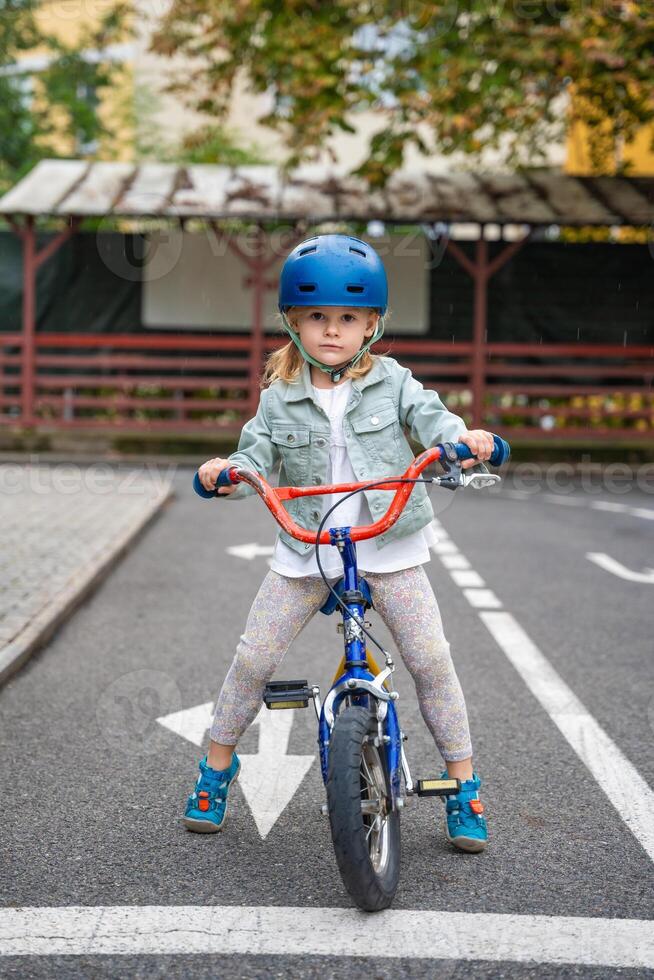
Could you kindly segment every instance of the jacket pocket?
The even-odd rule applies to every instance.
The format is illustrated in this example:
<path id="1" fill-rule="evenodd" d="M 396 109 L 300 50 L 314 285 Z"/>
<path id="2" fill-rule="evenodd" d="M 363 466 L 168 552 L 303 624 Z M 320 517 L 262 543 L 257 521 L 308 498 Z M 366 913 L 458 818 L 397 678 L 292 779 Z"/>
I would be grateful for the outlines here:
<path id="1" fill-rule="evenodd" d="M 290 424 L 286 425 L 273 424 L 271 428 L 271 441 L 276 444 L 281 448 L 294 449 L 309 445 L 310 437 L 310 427 L 307 425 Z"/>
<path id="2" fill-rule="evenodd" d="M 400 457 L 400 447 L 399 440 L 400 430 L 397 412 L 393 405 L 376 408 L 368 408 L 366 412 L 350 418 L 353 430 L 360 439 L 365 450 L 369 450 L 374 457 L 385 463 L 393 463 L 398 461 Z"/>
<path id="3" fill-rule="evenodd" d="M 310 425 L 286 424 L 272 424 L 271 429 L 271 440 L 278 448 L 285 473 L 290 485 L 303 485 L 309 472 L 310 452 Z"/>

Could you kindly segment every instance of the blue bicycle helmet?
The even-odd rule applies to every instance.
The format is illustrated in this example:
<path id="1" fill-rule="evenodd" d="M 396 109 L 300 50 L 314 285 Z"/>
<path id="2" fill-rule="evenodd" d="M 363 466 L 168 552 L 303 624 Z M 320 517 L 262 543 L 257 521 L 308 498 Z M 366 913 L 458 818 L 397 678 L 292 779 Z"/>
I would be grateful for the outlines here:
<path id="1" fill-rule="evenodd" d="M 295 247 L 286 258 L 280 274 L 278 303 L 284 326 L 305 359 L 330 376 L 333 382 L 339 381 L 345 371 L 356 364 L 373 343 L 380 339 L 384 331 L 383 319 L 388 303 L 388 287 L 384 265 L 374 248 L 359 239 L 344 234 L 327 234 L 307 239 Z M 286 311 L 293 306 L 343 306 L 372 308 L 379 311 L 380 319 L 373 335 L 347 364 L 334 368 L 316 360 L 307 353 L 286 317 Z"/>

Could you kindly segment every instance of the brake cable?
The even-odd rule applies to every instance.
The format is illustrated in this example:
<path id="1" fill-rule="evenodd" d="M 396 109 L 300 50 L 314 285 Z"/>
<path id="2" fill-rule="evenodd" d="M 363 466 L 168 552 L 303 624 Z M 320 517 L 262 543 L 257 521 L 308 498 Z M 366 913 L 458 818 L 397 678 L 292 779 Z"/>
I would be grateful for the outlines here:
<path id="1" fill-rule="evenodd" d="M 356 494 L 372 488 L 390 483 L 434 483 L 433 478 L 388 478 L 371 483 L 352 491 L 335 503 L 325 514 L 316 533 L 315 556 L 320 575 L 334 598 L 347 615 L 355 621 L 370 640 L 385 656 L 386 652 L 383 647 L 366 628 L 363 622 L 350 610 L 327 580 L 319 555 L 320 536 L 325 523 L 334 510 L 343 502 Z"/>

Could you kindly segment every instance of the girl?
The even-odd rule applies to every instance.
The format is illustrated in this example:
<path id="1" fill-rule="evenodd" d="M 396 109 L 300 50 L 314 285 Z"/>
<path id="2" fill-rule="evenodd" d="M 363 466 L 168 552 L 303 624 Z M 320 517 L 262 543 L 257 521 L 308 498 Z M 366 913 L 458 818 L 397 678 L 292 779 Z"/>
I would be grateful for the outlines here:
<path id="1" fill-rule="evenodd" d="M 402 472 L 415 456 L 402 430 L 405 425 L 425 448 L 447 440 L 465 442 L 479 459 L 488 459 L 493 449 L 492 434 L 483 430 L 467 431 L 462 419 L 448 411 L 434 391 L 426 389 L 392 358 L 371 354 L 369 348 L 382 336 L 388 286 L 382 261 L 371 246 L 347 235 L 321 235 L 299 244 L 287 257 L 280 276 L 279 308 L 290 342 L 267 358 L 258 413 L 243 427 L 237 451 L 226 459 L 212 458 L 199 468 L 199 479 L 210 490 L 225 467 L 238 464 L 267 476 L 280 461 L 279 485 L 316 485 L 378 479 Z M 474 771 L 466 706 L 444 633 L 439 608 L 425 571 L 434 514 L 424 484 L 417 483 L 398 522 L 379 537 L 357 542 L 358 567 L 369 583 L 374 607 L 386 624 L 415 683 L 420 710 L 447 767 L 447 775 L 461 779 L 461 792 L 446 799 L 446 836 L 455 847 L 474 853 L 486 848 L 487 828 L 479 795 L 480 779 Z M 314 548 L 279 530 L 270 569 L 255 598 L 232 663 L 216 703 L 207 755 L 202 760 L 196 786 L 188 800 L 183 822 L 191 831 L 214 832 L 224 827 L 229 790 L 241 767 L 234 747 L 261 708 L 264 690 L 293 640 L 326 600 L 328 592 L 318 570 Z M 350 498 L 334 514 L 338 526 L 372 524 L 388 509 L 388 492 L 369 489 Z M 285 504 L 296 523 L 317 531 L 325 499 L 331 507 L 339 497 L 299 497 Z M 331 585 L 343 575 L 338 550 L 321 544 L 320 559 Z M 245 483 L 219 490 L 226 499 L 237 500 L 256 492 Z"/>

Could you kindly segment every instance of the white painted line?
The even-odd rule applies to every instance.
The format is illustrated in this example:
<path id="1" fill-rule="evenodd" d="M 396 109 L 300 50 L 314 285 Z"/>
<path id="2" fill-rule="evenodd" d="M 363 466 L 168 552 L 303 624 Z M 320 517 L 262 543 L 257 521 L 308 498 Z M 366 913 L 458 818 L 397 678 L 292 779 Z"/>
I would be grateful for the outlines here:
<path id="1" fill-rule="evenodd" d="M 628 506 L 626 504 L 612 501 L 595 500 L 590 502 L 590 508 L 598 510 L 612 512 L 623 513 L 629 510 Z"/>
<path id="2" fill-rule="evenodd" d="M 129 906 L 95 907 L 78 906 L 65 908 L 5 908 L 0 911 L 0 955 L 168 955 L 172 954 L 304 956 L 363 955 L 368 957 L 564 964 L 643 969 L 654 968 L 654 932 L 652 921 L 641 920 L 402 910 L 385 910 L 371 915 L 353 908 L 212 906 Z"/>
<path id="3" fill-rule="evenodd" d="M 445 568 L 450 570 L 455 569 L 470 569 L 470 563 L 466 557 L 460 553 L 455 554 L 447 554 L 440 556 L 442 562 Z"/>
<path id="4" fill-rule="evenodd" d="M 463 589 L 466 598 L 473 607 L 479 609 L 496 609 L 502 607 L 502 603 L 492 590 L 488 589 Z"/>
<path id="5" fill-rule="evenodd" d="M 541 499 L 553 503 L 574 506 L 584 506 L 585 500 L 574 497 L 552 494 L 542 494 Z"/>
<path id="6" fill-rule="evenodd" d="M 460 587 L 483 588 L 485 583 L 481 576 L 472 568 L 467 570 L 451 570 L 451 576 L 454 582 Z"/>
<path id="7" fill-rule="evenodd" d="M 620 816 L 653 861 L 654 859 L 654 793 L 632 764 L 624 755 L 559 675 L 510 613 L 502 612 L 480 612 L 480 617 L 532 693 L 557 726 L 570 745 L 587 767 Z"/>
<path id="8" fill-rule="evenodd" d="M 654 520 L 654 509 L 638 507 L 634 507 L 627 504 L 615 501 L 593 500 L 589 505 L 591 509 L 607 512 L 623 513 L 630 516 L 648 520 Z"/>
<path id="9" fill-rule="evenodd" d="M 501 493 L 492 495 L 498 497 L 519 500 L 536 499 L 551 503 L 573 506 L 588 506 L 594 510 L 607 512 L 622 513 L 635 517 L 647 520 L 654 520 L 654 509 L 631 506 L 625 503 L 616 501 L 594 500 L 589 501 L 582 497 L 560 494 L 540 493 L 536 491 L 532 493 L 503 489 Z"/>
<path id="10" fill-rule="evenodd" d="M 440 540 L 431 546 L 433 551 L 438 554 L 449 554 L 456 553 L 458 550 L 456 546 L 450 539 L 446 540 Z"/>
<path id="11" fill-rule="evenodd" d="M 604 570 L 611 573 L 624 580 L 637 583 L 654 585 L 654 569 L 647 567 L 641 572 L 631 570 L 612 557 L 605 553 L 590 553 L 586 553 L 586 558 Z"/>

